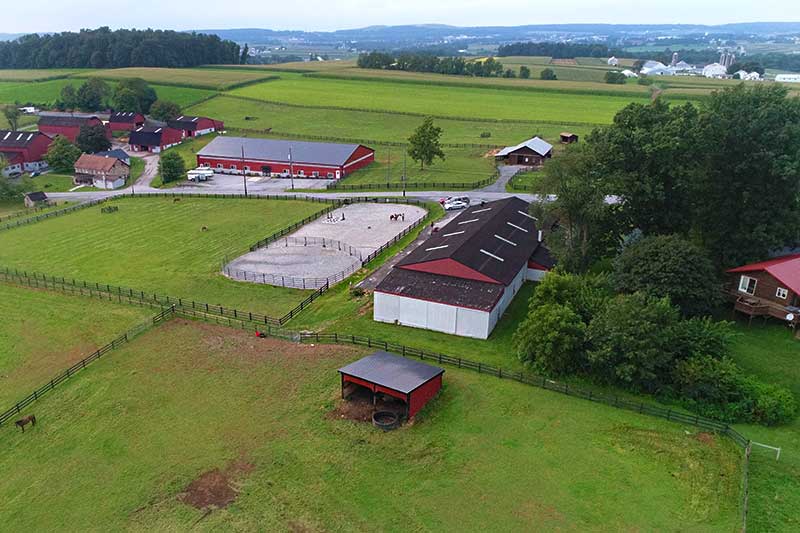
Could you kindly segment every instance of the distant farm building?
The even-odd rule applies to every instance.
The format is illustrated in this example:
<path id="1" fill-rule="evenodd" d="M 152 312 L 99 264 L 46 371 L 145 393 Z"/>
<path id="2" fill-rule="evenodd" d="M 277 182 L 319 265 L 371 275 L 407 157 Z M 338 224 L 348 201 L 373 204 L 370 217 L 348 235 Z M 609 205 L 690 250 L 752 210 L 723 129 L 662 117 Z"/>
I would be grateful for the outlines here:
<path id="1" fill-rule="evenodd" d="M 510 165 L 537 166 L 542 164 L 544 160 L 552 157 L 552 152 L 553 146 L 537 136 L 519 144 L 514 146 L 504 148 L 495 155 L 496 160 L 501 160 Z"/>
<path id="2" fill-rule="evenodd" d="M 345 400 L 352 394 L 354 388 L 364 388 L 371 392 L 374 405 L 377 396 L 382 394 L 402 401 L 405 405 L 405 416 L 409 419 L 414 417 L 442 388 L 442 378 L 445 371 L 441 368 L 418 361 L 379 351 L 339 369 L 341 378 L 342 396 Z"/>
<path id="3" fill-rule="evenodd" d="M 205 117 L 191 116 L 181 116 L 173 120 L 168 121 L 167 125 L 182 132 L 183 137 L 194 137 L 222 131 L 224 128 L 224 122 Z"/>
<path id="4" fill-rule="evenodd" d="M 727 77 L 727 67 L 721 64 L 717 63 L 714 63 L 707 65 L 703 68 L 702 75 L 707 78 L 723 78 Z"/>
<path id="5" fill-rule="evenodd" d="M 374 162 L 374 150 L 361 144 L 343 144 L 231 137 L 221 136 L 216 138 L 196 154 L 198 167 L 210 168 L 220 173 L 266 175 L 289 177 L 293 171 L 294 177 L 340 179 Z"/>
<path id="6" fill-rule="evenodd" d="M 96 116 L 70 115 L 41 115 L 38 124 L 38 130 L 52 138 L 58 135 L 62 135 L 74 143 L 82 127 L 91 126 L 103 126 L 103 122 Z M 111 135 L 110 130 L 106 127 L 106 134 L 110 139 Z"/>
<path id="7" fill-rule="evenodd" d="M 74 182 L 76 185 L 85 184 L 90 184 L 98 189 L 111 190 L 123 187 L 127 178 L 130 174 L 130 166 L 117 158 L 88 154 L 82 154 L 75 164 L 74 169 Z"/>
<path id="8" fill-rule="evenodd" d="M 376 288 L 374 294 L 374 320 L 486 340 L 525 280 L 540 280 L 555 264 L 544 244 L 534 218 L 528 214 L 529 204 L 515 196 L 496 201 L 472 206 L 464 211 L 400 261 Z"/>
<path id="9" fill-rule="evenodd" d="M 145 125 L 145 117 L 142 113 L 126 112 L 117 112 L 111 114 L 109 119 L 108 126 L 112 132 L 129 132 Z"/>
<path id="10" fill-rule="evenodd" d="M 560 142 L 563 144 L 568 144 L 577 143 L 579 139 L 578 135 L 571 132 L 560 132 Z"/>
<path id="11" fill-rule="evenodd" d="M 734 309 L 751 317 L 758 316 L 772 317 L 795 324 L 800 324 L 800 254 L 792 254 L 727 270 L 731 285 L 729 293 L 734 301 Z"/>
<path id="12" fill-rule="evenodd" d="M 607 65 L 615 67 L 619 65 L 619 61 L 616 57 L 612 56 L 607 61 Z"/>
<path id="13" fill-rule="evenodd" d="M 44 160 L 44 156 L 52 141 L 50 137 L 41 133 L 4 130 L 0 130 L 0 155 L 6 160 L 6 167 L 0 170 L 6 176 L 17 173 L 38 171 L 47 168 L 47 164 Z"/>
<path id="14" fill-rule="evenodd" d="M 638 76 L 635 72 L 629 69 L 625 69 L 620 72 L 627 78 L 637 78 Z"/>
<path id="15" fill-rule="evenodd" d="M 113 149 L 108 151 L 98 152 L 95 155 L 106 157 L 111 157 L 116 158 L 122 161 L 128 165 L 132 164 L 131 163 L 130 157 L 123 149 Z"/>
<path id="16" fill-rule="evenodd" d="M 132 151 L 159 153 L 166 149 L 177 145 L 181 143 L 183 137 L 181 131 L 168 127 L 140 127 L 130 133 L 129 140 L 129 146 Z"/>
<path id="17" fill-rule="evenodd" d="M 776 83 L 777 82 L 796 83 L 800 83 L 800 74 L 778 74 L 775 78 Z"/>
<path id="18" fill-rule="evenodd" d="M 44 192 L 38 191 L 33 192 L 29 192 L 24 195 L 24 204 L 27 208 L 31 208 L 44 206 L 48 204 L 49 202 L 48 198 Z"/>

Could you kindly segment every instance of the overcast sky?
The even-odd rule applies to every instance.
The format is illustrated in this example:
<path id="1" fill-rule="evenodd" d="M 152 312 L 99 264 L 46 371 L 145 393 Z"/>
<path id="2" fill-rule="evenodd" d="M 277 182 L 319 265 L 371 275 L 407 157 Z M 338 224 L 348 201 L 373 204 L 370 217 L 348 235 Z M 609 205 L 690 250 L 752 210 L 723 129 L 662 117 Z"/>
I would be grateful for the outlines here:
<path id="1" fill-rule="evenodd" d="M 4 5 L 0 13 L 0 33 L 14 33 L 60 31 L 102 26 L 177 29 L 267 28 L 272 29 L 328 30 L 378 25 L 437 23 L 465 26 L 565 23 L 695 23 L 716 24 L 732 22 L 771 21 L 800 21 L 800 3 L 796 0 L 632 0 L 563 0 L 559 2 L 528 0 L 305 0 L 295 1 L 251 0 L 1 0 Z"/>

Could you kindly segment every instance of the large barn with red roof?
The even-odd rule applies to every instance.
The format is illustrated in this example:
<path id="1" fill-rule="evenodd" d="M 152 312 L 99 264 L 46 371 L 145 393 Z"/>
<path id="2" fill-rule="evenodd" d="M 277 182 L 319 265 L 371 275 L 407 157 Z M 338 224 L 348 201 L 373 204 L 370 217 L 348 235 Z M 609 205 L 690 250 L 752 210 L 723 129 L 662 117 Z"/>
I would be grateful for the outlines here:
<path id="1" fill-rule="evenodd" d="M 555 265 L 542 240 L 542 233 L 537 227 L 536 221 L 528 212 L 529 204 L 516 196 L 469 207 L 399 262 L 376 288 L 374 294 L 374 320 L 427 329 L 463 336 L 486 339 L 526 280 L 538 280 Z"/>

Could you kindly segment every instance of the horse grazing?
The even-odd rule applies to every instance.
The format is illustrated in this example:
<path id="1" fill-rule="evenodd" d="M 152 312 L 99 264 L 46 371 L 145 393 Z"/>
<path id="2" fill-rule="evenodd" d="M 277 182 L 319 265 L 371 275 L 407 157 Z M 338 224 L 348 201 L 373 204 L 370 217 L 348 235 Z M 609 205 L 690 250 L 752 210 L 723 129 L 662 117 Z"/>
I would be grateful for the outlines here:
<path id="1" fill-rule="evenodd" d="M 35 415 L 29 415 L 15 422 L 15 425 L 19 427 L 24 434 L 25 429 L 24 428 L 29 422 L 32 426 L 36 426 L 36 419 Z"/>
<path id="2" fill-rule="evenodd" d="M 182 199 L 178 197 L 174 197 L 173 199 L 173 203 L 178 202 L 182 201 L 180 200 Z"/>

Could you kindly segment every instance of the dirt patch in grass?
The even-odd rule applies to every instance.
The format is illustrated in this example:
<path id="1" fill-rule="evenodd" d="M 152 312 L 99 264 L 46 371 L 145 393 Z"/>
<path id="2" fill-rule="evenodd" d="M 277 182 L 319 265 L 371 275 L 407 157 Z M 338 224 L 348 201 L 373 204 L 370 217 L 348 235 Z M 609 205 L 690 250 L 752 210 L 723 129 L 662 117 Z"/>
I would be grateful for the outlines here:
<path id="1" fill-rule="evenodd" d="M 336 404 L 333 410 L 329 411 L 327 415 L 328 419 L 344 419 L 371 423 L 373 413 L 377 411 L 390 411 L 402 416 L 405 412 L 405 404 L 401 401 L 378 393 L 377 402 L 373 405 L 371 393 L 365 388 L 359 387 L 350 394 L 347 400 L 343 399 L 337 400 Z"/>
<path id="2" fill-rule="evenodd" d="M 696 433 L 695 437 L 698 441 L 711 447 L 716 446 L 716 439 L 714 435 L 710 433 L 706 432 L 701 432 L 697 434 Z"/>
<path id="3" fill-rule="evenodd" d="M 255 466 L 241 458 L 226 466 L 224 470 L 216 469 L 203 473 L 188 485 L 184 491 L 178 496 L 179 500 L 186 504 L 201 510 L 214 508 L 221 509 L 226 507 L 235 501 L 238 495 L 238 491 L 235 486 L 235 482 L 254 470 Z"/>

